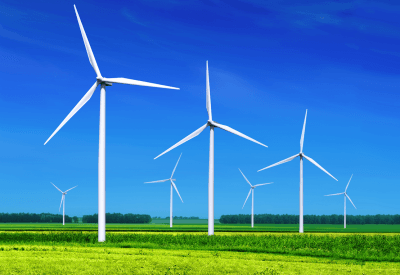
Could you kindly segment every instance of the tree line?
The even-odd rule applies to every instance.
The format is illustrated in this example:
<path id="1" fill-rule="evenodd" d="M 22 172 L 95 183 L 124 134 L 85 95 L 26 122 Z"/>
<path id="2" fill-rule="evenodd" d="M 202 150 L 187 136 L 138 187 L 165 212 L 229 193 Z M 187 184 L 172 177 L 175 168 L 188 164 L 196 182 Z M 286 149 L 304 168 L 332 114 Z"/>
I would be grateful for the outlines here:
<path id="1" fill-rule="evenodd" d="M 400 224 L 400 214 L 392 215 L 386 215 L 378 214 L 376 215 L 346 215 L 346 224 Z M 299 224 L 299 215 L 293 215 L 285 214 L 281 215 L 277 214 L 255 214 L 254 217 L 254 224 Z M 344 215 L 339 215 L 334 214 L 332 215 L 303 215 L 304 224 L 343 224 L 344 220 Z M 219 220 L 221 224 L 247 224 L 251 223 L 251 214 L 240 214 L 238 215 L 222 215 Z"/>
<path id="2" fill-rule="evenodd" d="M 144 214 L 132 214 L 130 213 L 126 214 L 116 213 L 106 213 L 106 223 L 150 223 L 152 219 L 150 215 Z M 82 222 L 85 223 L 97 223 L 98 221 L 98 214 L 94 214 L 92 215 L 83 215 Z"/>
<path id="3" fill-rule="evenodd" d="M 5 223 L 20 223 L 18 222 L 24 223 L 22 222 L 29 223 L 62 223 L 64 217 L 60 214 L 43 213 L 39 214 L 31 213 L 0 213 L 0 222 Z M 67 215 L 65 215 L 65 222 L 68 223 L 74 222 L 78 222 L 78 217 L 75 216 L 72 218 Z"/>

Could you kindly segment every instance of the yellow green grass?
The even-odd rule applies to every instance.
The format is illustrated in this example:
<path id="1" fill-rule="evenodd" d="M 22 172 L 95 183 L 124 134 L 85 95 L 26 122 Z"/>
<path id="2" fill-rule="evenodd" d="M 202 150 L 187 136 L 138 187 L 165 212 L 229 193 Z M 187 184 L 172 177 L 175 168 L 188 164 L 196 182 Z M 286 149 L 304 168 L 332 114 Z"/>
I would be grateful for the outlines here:
<path id="1" fill-rule="evenodd" d="M 283 255 L 259 253 L 247 253 L 220 251 L 172 250 L 154 249 L 94 247 L 30 245 L 1 245 L 0 258 L 0 274 L 350 274 L 400 274 L 400 264 L 389 262 L 362 262 L 358 261 L 312 257 Z"/>
<path id="2" fill-rule="evenodd" d="M 0 231 L 0 274 L 150 274 L 349 274 L 400 274 L 400 233 L 307 233 L 303 234 L 279 232 L 216 232 L 214 236 L 207 236 L 207 232 L 107 232 L 105 243 L 97 243 L 97 232 L 89 231 Z"/>

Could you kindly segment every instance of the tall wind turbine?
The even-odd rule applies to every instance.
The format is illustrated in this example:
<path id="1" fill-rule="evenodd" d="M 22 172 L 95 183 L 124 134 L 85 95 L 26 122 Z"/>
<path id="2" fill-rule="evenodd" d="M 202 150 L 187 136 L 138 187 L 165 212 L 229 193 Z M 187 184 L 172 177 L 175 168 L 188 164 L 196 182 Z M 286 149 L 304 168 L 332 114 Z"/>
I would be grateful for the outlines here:
<path id="1" fill-rule="evenodd" d="M 135 80 L 124 78 L 104 78 L 100 72 L 82 24 L 75 5 L 74 6 L 77 18 L 89 60 L 97 76 L 94 84 L 52 134 L 44 144 L 46 144 L 68 121 L 92 96 L 98 85 L 101 85 L 100 104 L 99 148 L 98 171 L 98 242 L 105 242 L 105 162 L 105 114 L 106 86 L 110 86 L 114 83 L 126 84 L 161 88 L 176 89 L 180 90 L 177 88 L 161 85 Z"/>
<path id="2" fill-rule="evenodd" d="M 176 147 L 197 136 L 204 130 L 209 126 L 210 128 L 210 138 L 209 161 L 209 173 L 208 196 L 208 235 L 214 235 L 214 128 L 216 127 L 237 135 L 266 147 L 267 146 L 237 131 L 227 126 L 218 123 L 212 120 L 211 104 L 210 91 L 209 81 L 208 64 L 208 60 L 206 63 L 206 106 L 208 114 L 208 119 L 207 123 L 171 147 L 156 157 L 155 159 L 168 152 Z"/>
<path id="3" fill-rule="evenodd" d="M 245 179 L 249 184 L 251 187 L 247 197 L 242 208 L 243 209 L 250 195 L 251 192 L 252 194 L 252 206 L 251 223 L 251 227 L 254 227 L 254 189 L 258 186 L 260 186 L 268 184 L 272 184 L 274 182 L 269 183 L 259 184 L 253 186 L 248 180 L 240 169 L 239 170 Z"/>
<path id="4" fill-rule="evenodd" d="M 176 191 L 182 202 L 183 204 L 183 201 L 175 184 L 176 183 L 172 182 L 176 180 L 172 178 L 176 169 L 182 154 L 182 152 L 174 168 L 170 178 L 168 179 L 155 181 L 147 182 L 144 183 L 154 183 L 170 181 L 171 185 L 170 189 L 170 226 L 172 229 L 173 221 L 173 187 L 174 187 Z"/>
<path id="5" fill-rule="evenodd" d="M 344 192 L 335 194 L 325 195 L 326 196 L 331 196 L 344 194 L 344 228 L 346 228 L 346 197 L 347 197 L 354 207 L 357 209 L 354 204 L 350 198 L 347 194 L 347 189 L 351 180 L 353 175 L 351 175 L 351 177 L 346 187 Z"/>
<path id="6" fill-rule="evenodd" d="M 63 206 L 63 225 L 65 225 L 65 196 L 67 193 L 69 191 L 76 187 L 78 186 L 75 186 L 75 187 L 68 189 L 68 190 L 64 192 L 62 191 L 56 186 L 52 183 L 51 183 L 54 187 L 62 193 L 62 197 L 59 209 L 60 212 L 61 206 L 62 204 Z"/>
<path id="7" fill-rule="evenodd" d="M 262 169 L 258 170 L 258 172 L 272 167 L 275 166 L 288 162 L 294 159 L 299 156 L 300 158 L 300 180 L 299 201 L 300 210 L 299 213 L 299 231 L 300 233 L 304 233 L 303 221 L 303 158 L 307 159 L 308 160 L 319 168 L 330 176 L 337 181 L 338 180 L 334 177 L 316 162 L 311 158 L 307 156 L 303 153 L 303 148 L 305 129 L 306 124 L 307 110 L 306 111 L 302 133 L 300 141 L 300 153 L 271 165 Z"/>

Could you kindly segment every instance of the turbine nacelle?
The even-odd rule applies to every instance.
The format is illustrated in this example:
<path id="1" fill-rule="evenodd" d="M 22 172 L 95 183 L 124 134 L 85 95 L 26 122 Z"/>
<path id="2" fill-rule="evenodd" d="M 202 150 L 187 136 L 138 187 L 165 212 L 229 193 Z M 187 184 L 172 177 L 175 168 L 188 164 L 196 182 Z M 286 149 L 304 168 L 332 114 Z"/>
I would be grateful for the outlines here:
<path id="1" fill-rule="evenodd" d="M 107 86 L 112 86 L 112 83 L 107 81 L 102 77 L 96 77 L 98 84 L 103 84 L 103 83 Z"/>
<path id="2" fill-rule="evenodd" d="M 328 196 L 341 195 L 342 194 L 349 199 L 349 200 L 356 209 L 357 209 L 354 204 L 350 198 L 347 194 L 347 189 L 349 185 L 352 178 L 353 174 L 352 174 L 348 183 L 346 187 L 344 192 L 335 194 L 326 195 L 324 196 Z"/>
<path id="3" fill-rule="evenodd" d="M 217 122 L 212 120 L 208 120 L 207 125 L 210 126 L 218 127 L 217 123 L 218 124 Z"/>
<path id="4" fill-rule="evenodd" d="M 177 180 L 172 178 L 174 174 L 178 164 L 182 154 L 182 152 L 174 168 L 170 178 L 162 180 L 147 182 L 144 183 L 155 183 L 166 182 L 170 181 L 171 186 L 173 186 L 181 200 L 183 203 L 183 201 L 175 184 L 176 183 L 172 182 Z M 172 195 L 172 188 L 171 190 L 171 197 Z"/>
<path id="5" fill-rule="evenodd" d="M 206 81 L 207 82 L 206 89 L 206 104 L 208 115 L 208 120 L 206 124 L 202 126 L 168 149 L 159 155 L 154 158 L 155 159 L 170 151 L 180 145 L 197 136 L 209 126 L 211 127 L 211 126 L 219 128 L 236 135 L 249 140 L 265 147 L 269 147 L 247 136 L 228 126 L 220 124 L 215 121 L 212 120 L 211 104 L 210 91 L 209 83 L 208 68 L 208 62 L 207 60 Z"/>
<path id="6" fill-rule="evenodd" d="M 112 86 L 112 83 L 126 84 L 131 85 L 143 86 L 152 87 L 172 89 L 180 90 L 177 88 L 148 82 L 129 79 L 121 77 L 115 78 L 106 78 L 102 77 L 93 53 L 91 48 L 75 5 L 74 6 L 75 10 L 82 36 L 89 60 L 97 76 L 96 81 L 93 85 L 85 95 L 62 122 L 47 140 L 45 144 L 68 122 L 70 118 L 76 114 L 88 101 L 92 96 L 96 89 L 98 85 L 103 84 L 107 86 Z"/>

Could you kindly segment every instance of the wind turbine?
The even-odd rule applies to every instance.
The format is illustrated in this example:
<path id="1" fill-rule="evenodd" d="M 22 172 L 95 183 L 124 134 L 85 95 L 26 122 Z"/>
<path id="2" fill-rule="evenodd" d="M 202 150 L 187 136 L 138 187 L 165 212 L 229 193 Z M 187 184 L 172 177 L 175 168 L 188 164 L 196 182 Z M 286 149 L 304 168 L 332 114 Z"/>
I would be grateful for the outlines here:
<path id="1" fill-rule="evenodd" d="M 52 185 L 58 190 L 62 193 L 62 197 L 59 209 L 60 212 L 61 206 L 63 203 L 63 225 L 65 225 L 65 196 L 67 193 L 69 191 L 76 187 L 78 186 L 76 186 L 71 188 L 64 192 L 62 191 L 56 186 L 51 182 Z"/>
<path id="2" fill-rule="evenodd" d="M 351 180 L 353 175 L 351 175 L 351 177 L 346 187 L 344 192 L 335 194 L 325 195 L 326 196 L 331 196 L 344 194 L 344 228 L 346 228 L 346 197 L 347 197 L 354 207 L 357 209 L 354 204 L 350 198 L 347 194 L 347 189 Z"/>
<path id="3" fill-rule="evenodd" d="M 239 170 L 245 179 L 249 184 L 251 187 L 247 197 L 242 208 L 243 209 L 250 195 L 251 192 L 252 194 L 252 206 L 251 223 L 251 227 L 254 227 L 254 189 L 258 186 L 260 186 L 268 184 L 272 184 L 274 182 L 269 183 L 259 184 L 253 186 L 248 180 L 240 169 Z"/>
<path id="4" fill-rule="evenodd" d="M 303 158 L 307 159 L 308 160 L 319 168 L 330 176 L 337 181 L 338 180 L 334 177 L 316 162 L 311 158 L 307 156 L 303 153 L 303 148 L 305 129 L 306 124 L 307 110 L 306 111 L 302 133 L 300 141 L 300 153 L 271 165 L 262 169 L 258 170 L 258 172 L 272 167 L 275 166 L 288 162 L 294 159 L 299 156 L 300 158 L 300 181 L 299 202 L 300 209 L 299 214 L 299 231 L 300 233 L 304 233 L 303 221 Z"/>
<path id="5" fill-rule="evenodd" d="M 206 63 L 206 106 L 208 114 L 208 119 L 207 123 L 171 147 L 153 159 L 156 159 L 166 153 L 178 146 L 195 137 L 198 135 L 209 126 L 210 128 L 210 138 L 209 161 L 209 173 L 208 196 L 208 235 L 214 235 L 214 128 L 216 127 L 237 135 L 266 147 L 267 146 L 237 131 L 227 126 L 218 123 L 212 120 L 211 104 L 210 91 L 209 81 L 208 64 L 208 60 Z"/>
<path id="6" fill-rule="evenodd" d="M 176 169 L 182 154 L 182 152 L 170 177 L 169 179 L 155 181 L 147 182 L 144 183 L 154 183 L 170 181 L 171 185 L 170 198 L 170 226 L 172 229 L 173 219 L 173 187 L 174 187 L 176 191 L 182 202 L 183 204 L 183 201 L 175 184 L 176 183 L 172 182 L 176 180 L 172 178 Z"/>
<path id="7" fill-rule="evenodd" d="M 105 242 L 105 162 L 105 114 L 106 86 L 110 86 L 114 83 L 126 84 L 161 88 L 176 89 L 180 90 L 177 88 L 161 85 L 135 80 L 124 78 L 105 78 L 101 75 L 91 48 L 82 24 L 75 5 L 74 4 L 75 11 L 90 63 L 94 69 L 97 76 L 94 84 L 63 121 L 47 140 L 44 144 L 46 144 L 68 121 L 92 96 L 98 85 L 101 85 L 100 104 L 99 150 L 98 169 L 98 242 Z"/>

